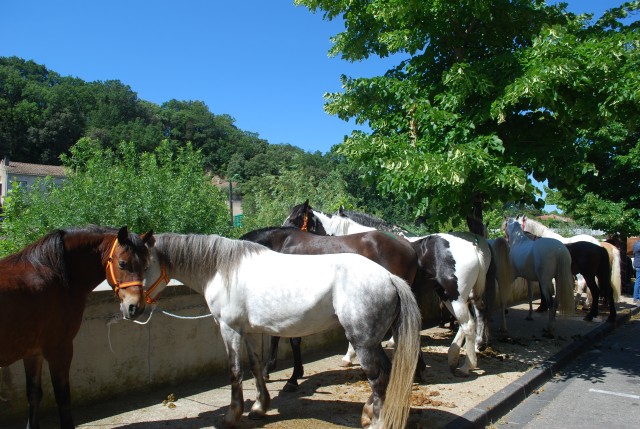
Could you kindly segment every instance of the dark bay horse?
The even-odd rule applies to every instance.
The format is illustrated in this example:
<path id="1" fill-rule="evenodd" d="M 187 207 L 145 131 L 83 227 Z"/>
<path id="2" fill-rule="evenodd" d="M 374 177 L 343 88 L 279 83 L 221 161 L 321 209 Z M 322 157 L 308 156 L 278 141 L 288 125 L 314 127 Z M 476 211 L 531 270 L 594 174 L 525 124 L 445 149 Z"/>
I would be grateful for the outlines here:
<path id="1" fill-rule="evenodd" d="M 609 255 L 606 249 L 599 245 L 584 241 L 579 241 L 571 243 L 564 243 L 571 255 L 571 269 L 573 275 L 582 274 L 591 293 L 592 299 L 590 311 L 583 319 L 591 322 L 598 314 L 598 306 L 600 294 L 607 299 L 609 310 L 608 322 L 615 322 L 616 318 L 616 312 L 613 288 L 611 284 Z"/>
<path id="2" fill-rule="evenodd" d="M 93 226 L 81 229 L 56 230 L 21 250 L 0 260 L 0 367 L 9 365 L 18 360 L 23 359 L 26 376 L 26 387 L 29 406 L 28 429 L 39 429 L 38 411 L 42 396 L 41 380 L 43 360 L 47 360 L 59 413 L 61 429 L 75 428 L 71 413 L 69 375 L 73 352 L 73 340 L 81 325 L 86 300 L 90 292 L 106 278 L 118 297 L 124 318 L 136 318 L 145 308 L 145 297 L 142 285 L 143 276 L 149 262 L 149 247 L 153 244 L 152 232 L 141 236 L 131 233 L 124 227 L 118 230 Z"/>
<path id="3" fill-rule="evenodd" d="M 414 293 L 418 290 L 432 290 L 436 292 L 449 310 L 459 322 L 459 329 L 449 350 L 448 359 L 450 368 L 453 374 L 459 376 L 468 376 L 471 369 L 475 369 L 477 364 L 476 348 L 487 341 L 488 332 L 485 328 L 482 299 L 487 281 L 492 282 L 495 272 L 490 274 L 491 256 L 489 246 L 483 237 L 467 233 L 455 233 L 453 234 L 434 234 L 424 237 L 405 237 L 411 244 L 418 259 L 418 271 L 413 287 Z M 355 213 L 347 213 L 341 208 L 337 214 L 329 215 L 313 210 L 307 199 L 304 203 L 293 207 L 283 225 L 305 228 L 310 232 L 321 235 L 347 236 L 355 232 L 370 231 L 383 228 L 388 231 L 402 231 L 398 228 L 391 227 L 384 221 L 363 214 L 357 217 L 360 222 L 366 222 L 366 226 L 357 222 L 352 217 L 356 217 Z M 461 348 L 464 343 L 467 358 L 462 368 L 457 368 Z M 474 307 L 474 311 L 470 311 L 470 306 Z"/>
<path id="4" fill-rule="evenodd" d="M 415 252 L 407 241 L 394 235 L 378 231 L 374 231 L 344 236 L 322 236 L 302 231 L 292 227 L 272 227 L 255 230 L 243 235 L 240 239 L 261 244 L 277 252 L 289 254 L 303 254 L 310 255 L 344 253 L 354 253 L 362 255 L 384 267 L 390 272 L 402 278 L 411 285 L 415 279 L 418 263 Z M 295 391 L 298 387 L 298 379 L 304 375 L 300 348 L 301 338 L 290 338 L 294 361 L 294 372 L 282 390 L 289 391 Z M 264 377 L 269 378 L 269 372 L 275 369 L 277 360 L 277 350 L 280 337 L 272 335 L 270 349 L 269 358 L 264 367 Z M 348 353 L 344 360 L 348 365 L 353 357 Z"/>

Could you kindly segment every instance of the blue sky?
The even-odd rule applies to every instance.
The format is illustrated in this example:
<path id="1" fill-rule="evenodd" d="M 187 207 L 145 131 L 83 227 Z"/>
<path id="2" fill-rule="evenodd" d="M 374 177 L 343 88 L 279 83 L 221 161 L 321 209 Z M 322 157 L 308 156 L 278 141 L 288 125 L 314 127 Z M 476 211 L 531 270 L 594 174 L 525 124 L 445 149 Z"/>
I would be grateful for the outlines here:
<path id="1" fill-rule="evenodd" d="M 3 0 L 0 4 L 0 56 L 16 56 L 42 64 L 64 76 L 75 76 L 87 81 L 119 80 L 133 89 L 139 98 L 159 104 L 172 99 L 204 101 L 214 114 L 230 114 L 240 129 L 256 133 L 273 144 L 288 143 L 310 151 L 326 151 L 344 139 L 356 126 L 324 113 L 323 93 L 340 91 L 340 74 L 355 77 L 381 75 L 398 60 L 371 59 L 358 63 L 349 63 L 338 58 L 329 58 L 330 37 L 342 30 L 342 22 L 323 21 L 321 14 L 312 14 L 308 9 L 294 6 L 293 0 L 272 0 L 222 1 L 216 0 L 158 1 L 114 0 L 103 2 L 80 0 Z M 623 0 L 569 0 L 569 10 L 575 12 L 594 12 L 598 18 L 607 8 L 620 4 Z"/>

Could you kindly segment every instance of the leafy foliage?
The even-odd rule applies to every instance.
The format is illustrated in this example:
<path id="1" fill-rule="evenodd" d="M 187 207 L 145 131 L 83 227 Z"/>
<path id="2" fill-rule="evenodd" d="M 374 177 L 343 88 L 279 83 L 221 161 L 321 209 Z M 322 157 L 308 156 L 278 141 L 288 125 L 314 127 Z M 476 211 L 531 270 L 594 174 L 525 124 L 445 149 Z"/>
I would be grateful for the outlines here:
<path id="1" fill-rule="evenodd" d="M 335 0 L 296 0 L 313 11 L 323 11 L 326 19 L 343 19 L 346 29 L 334 37 L 330 53 L 351 61 L 361 61 L 372 55 L 398 57 L 398 65 L 383 76 L 364 78 L 342 77 L 343 91 L 326 95 L 326 112 L 370 126 L 372 133 L 354 132 L 337 151 L 364 167 L 369 180 L 381 193 L 405 199 L 415 212 L 437 227 L 464 217 L 478 197 L 494 207 L 513 202 L 542 206 L 541 193 L 532 185 L 531 177 L 562 190 L 573 203 L 590 192 L 606 203 L 623 200 L 623 210 L 638 223 L 637 181 L 628 188 L 620 186 L 623 171 L 636 171 L 623 163 L 637 150 L 638 132 L 638 39 L 638 23 L 624 24 L 622 18 L 639 9 L 639 1 L 628 2 L 608 12 L 602 19 L 590 26 L 589 17 L 566 13 L 565 5 L 549 6 L 538 0 L 480 2 L 467 0 L 453 4 L 436 0 L 374 0 L 354 2 Z M 597 218 L 582 218 L 602 226 Z"/>
<path id="2" fill-rule="evenodd" d="M 63 158 L 70 176 L 59 186 L 46 179 L 28 193 L 24 188 L 14 187 L 6 199 L 2 233 L 7 239 L 0 241 L 0 251 L 5 254 L 14 252 L 53 229 L 93 224 L 115 226 L 127 225 L 136 232 L 143 232 L 152 229 L 157 232 L 199 233 L 227 234 L 229 230 L 228 211 L 225 197 L 212 183 L 210 177 L 204 174 L 204 162 L 202 154 L 189 145 L 174 150 L 168 141 L 162 142 L 154 152 L 139 154 L 132 143 L 122 143 L 114 150 L 102 148 L 98 141 L 84 138 L 71 148 L 71 155 Z"/>

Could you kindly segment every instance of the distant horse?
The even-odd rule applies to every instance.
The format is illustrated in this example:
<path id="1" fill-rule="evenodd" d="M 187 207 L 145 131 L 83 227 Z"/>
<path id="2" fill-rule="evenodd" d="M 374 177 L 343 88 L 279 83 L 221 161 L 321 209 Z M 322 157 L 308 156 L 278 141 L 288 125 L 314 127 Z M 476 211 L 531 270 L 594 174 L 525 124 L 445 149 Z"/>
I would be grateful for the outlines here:
<path id="1" fill-rule="evenodd" d="M 531 281 L 539 281 L 541 292 L 543 297 L 549 305 L 549 321 L 545 333 L 550 336 L 554 336 L 554 325 L 557 308 L 562 313 L 568 313 L 573 311 L 574 307 L 573 293 L 574 283 L 571 271 L 571 256 L 566 246 L 558 240 L 544 237 L 534 241 L 525 235 L 520 224 L 513 217 L 505 220 L 502 227 L 509 245 L 509 256 L 514 272 L 514 277 L 522 277 L 528 281 L 529 299 L 529 312 L 528 319 L 532 319 L 532 292 Z M 553 280 L 555 280 L 555 287 L 556 295 L 554 300 L 552 295 L 554 287 Z"/>
<path id="2" fill-rule="evenodd" d="M 565 245 L 568 249 L 572 259 L 571 268 L 573 275 L 580 273 L 583 277 L 591 293 L 592 298 L 590 312 L 583 320 L 592 321 L 598 314 L 598 303 L 600 294 L 607 299 L 610 311 L 607 322 L 615 322 L 616 318 L 616 312 L 613 294 L 613 288 L 611 287 L 610 278 L 611 269 L 609 263 L 609 255 L 605 248 L 599 245 L 584 241 L 578 241 L 573 243 L 566 243 Z"/>
<path id="3" fill-rule="evenodd" d="M 498 332 L 507 333 L 507 327 L 506 318 L 508 301 L 514 278 L 511 264 L 508 257 L 509 251 L 508 243 L 502 236 L 495 239 L 488 239 L 488 223 L 485 224 L 480 220 L 473 216 L 467 216 L 467 224 L 470 232 L 486 238 L 491 250 L 492 265 L 494 265 L 495 277 L 495 283 L 488 282 L 486 289 L 484 301 L 485 305 L 485 314 L 491 314 L 492 308 L 497 298 L 501 316 L 501 326 Z"/>
<path id="4" fill-rule="evenodd" d="M 121 311 L 125 318 L 136 318 L 145 308 L 145 298 L 142 287 L 142 276 L 148 262 L 149 254 L 146 244 L 152 245 L 152 233 L 141 236 L 130 233 L 125 226 L 119 230 L 96 227 L 88 227 L 81 229 L 56 230 L 18 252 L 0 260 L 0 367 L 9 365 L 19 359 L 23 360 L 26 375 L 29 410 L 27 428 L 39 428 L 39 407 L 43 395 L 41 381 L 43 359 L 47 360 L 59 413 L 60 427 L 66 429 L 75 427 L 71 412 L 69 374 L 73 353 L 73 340 L 79 330 L 87 298 L 90 292 L 106 278 L 120 300 Z"/>
<path id="5" fill-rule="evenodd" d="M 151 251 L 151 264 L 145 275 L 145 287 L 157 291 L 151 298 L 156 298 L 171 277 L 204 294 L 210 310 L 219 325 L 228 356 L 231 379 L 231 402 L 224 420 L 226 424 L 236 426 L 244 410 L 240 348 L 244 340 L 257 389 L 257 397 L 248 417 L 263 418 L 270 405 L 270 396 L 266 386 L 258 353 L 262 334 L 290 337 L 300 337 L 342 326 L 348 339 L 355 348 L 373 392 L 364 406 L 361 420 L 363 427 L 382 428 L 404 428 L 409 413 L 412 382 L 420 348 L 419 331 L 421 321 L 419 308 L 408 284 L 371 260 L 356 254 L 298 255 L 277 253 L 259 244 L 241 240 L 233 240 L 215 235 L 193 235 L 159 234 Z M 381 345 L 382 338 L 391 327 L 398 342 L 392 365 Z"/>
<path id="6" fill-rule="evenodd" d="M 609 256 L 610 274 L 610 282 L 613 292 L 614 302 L 618 301 L 621 294 L 620 256 L 619 250 L 614 246 L 608 243 L 598 241 L 596 238 L 586 234 L 581 234 L 570 237 L 564 237 L 556 233 L 541 223 L 522 215 L 518 215 L 515 219 L 520 223 L 523 231 L 528 232 L 538 237 L 546 237 L 556 239 L 566 244 L 584 241 L 599 245 L 603 247 L 607 250 Z"/>
<path id="7" fill-rule="evenodd" d="M 640 237 L 637 236 L 627 237 L 627 242 L 626 255 L 629 256 L 633 256 L 633 246 L 639 239 L 640 241 Z"/>
<path id="8" fill-rule="evenodd" d="M 319 254 L 356 253 L 366 257 L 382 266 L 392 273 L 402 278 L 410 285 L 414 282 L 418 264 L 416 255 L 412 247 L 405 240 L 380 231 L 373 231 L 337 237 L 333 236 L 321 236 L 302 231 L 296 228 L 277 227 L 254 230 L 239 238 L 261 244 L 277 252 L 291 254 Z M 294 371 L 282 390 L 289 391 L 295 391 L 298 387 L 298 378 L 302 377 L 304 372 L 302 364 L 300 345 L 302 338 L 290 338 L 294 361 Z M 272 335 L 268 362 L 264 366 L 264 375 L 268 380 L 269 372 L 276 368 L 278 344 L 280 337 Z M 423 361 L 419 358 L 418 376 L 425 366 Z M 344 360 L 347 364 L 351 363 L 352 355 L 348 353 Z"/>
<path id="9" fill-rule="evenodd" d="M 419 270 L 414 288 L 433 288 L 459 323 L 459 328 L 449 350 L 448 360 L 451 371 L 457 376 L 468 376 L 470 370 L 477 367 L 476 347 L 483 342 L 486 334 L 481 310 L 484 305 L 482 301 L 487 275 L 491 261 L 490 252 L 487 242 L 481 237 L 467 233 L 455 234 L 434 234 L 426 237 L 408 238 L 416 252 L 419 264 Z M 283 225 L 301 228 L 306 225 L 308 231 L 320 234 L 345 235 L 354 231 L 375 230 L 373 226 L 363 225 L 356 222 L 342 210 L 337 215 L 327 215 L 313 210 L 307 201 L 294 207 Z M 464 342 L 467 354 L 467 358 L 462 368 L 457 368 L 460 350 Z M 469 311 L 469 304 L 475 308 L 475 316 Z M 368 220 L 371 216 L 360 216 L 361 220 Z M 377 225 L 384 224 L 380 221 L 375 221 Z"/>

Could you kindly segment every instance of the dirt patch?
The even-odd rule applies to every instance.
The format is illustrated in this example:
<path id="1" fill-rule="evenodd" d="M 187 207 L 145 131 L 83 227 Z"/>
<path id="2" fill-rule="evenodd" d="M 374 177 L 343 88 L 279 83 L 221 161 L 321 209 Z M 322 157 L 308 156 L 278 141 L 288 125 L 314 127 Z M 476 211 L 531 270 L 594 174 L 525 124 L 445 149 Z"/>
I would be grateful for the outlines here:
<path id="1" fill-rule="evenodd" d="M 509 331 L 508 335 L 496 335 L 488 348 L 478 355 L 478 367 L 466 379 L 452 376 L 447 363 L 447 351 L 455 333 L 447 329 L 435 327 L 422 331 L 422 351 L 427 365 L 425 381 L 413 385 L 408 429 L 440 428 L 467 412 L 573 342 L 581 340 L 588 332 L 605 322 L 607 312 L 593 322 L 583 322 L 584 312 L 579 312 L 572 316 L 559 318 L 556 323 L 556 336 L 548 339 L 541 334 L 547 323 L 547 315 L 535 314 L 533 321 L 526 321 L 527 305 L 518 305 L 510 308 L 507 320 Z M 329 351 L 321 357 L 304 355 L 305 375 L 297 392 L 285 393 L 280 391 L 291 374 L 290 362 L 280 362 L 280 371 L 273 373 L 268 386 L 272 399 L 271 408 L 264 420 L 254 421 L 247 417 L 255 396 L 255 386 L 246 367 L 244 385 L 245 411 L 238 429 L 268 428 L 275 429 L 310 429 L 359 428 L 362 406 L 372 392 L 359 365 L 343 368 L 338 365 L 346 348 Z M 114 429 L 151 429 L 155 428 L 184 429 L 222 428 L 230 397 L 227 375 L 195 384 L 187 384 L 130 398 L 119 398 L 111 403 L 76 411 L 79 428 Z M 632 307 L 630 299 L 626 298 L 618 306 L 620 313 Z M 42 426 L 57 426 L 57 418 L 53 417 Z M 490 324 L 493 332 L 497 332 L 498 320 Z"/>

